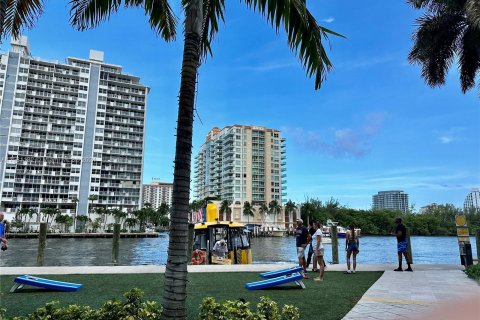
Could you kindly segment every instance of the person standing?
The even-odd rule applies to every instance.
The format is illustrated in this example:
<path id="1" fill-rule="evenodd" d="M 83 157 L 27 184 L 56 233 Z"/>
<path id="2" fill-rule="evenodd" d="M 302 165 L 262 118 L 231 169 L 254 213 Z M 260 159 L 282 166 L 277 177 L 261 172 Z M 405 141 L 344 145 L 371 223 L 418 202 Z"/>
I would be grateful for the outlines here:
<path id="1" fill-rule="evenodd" d="M 314 249 L 315 251 L 314 255 L 316 259 L 313 260 L 318 264 L 319 270 L 320 268 L 320 273 L 318 277 L 314 278 L 315 281 L 323 281 L 324 273 L 324 266 L 325 268 L 324 262 L 323 255 L 324 257 L 323 237 L 322 226 L 320 222 L 316 222 L 315 225 L 315 232 L 313 236 L 313 241 L 312 239 Z M 313 267 L 317 268 L 317 264 Z"/>
<path id="2" fill-rule="evenodd" d="M 352 223 L 346 233 L 346 246 L 345 248 L 347 256 L 346 255 L 347 265 L 347 273 L 349 274 L 351 273 L 350 266 L 350 258 L 353 253 L 353 273 L 356 273 L 356 255 L 358 254 L 359 250 L 359 241 L 358 237 L 355 233 L 355 229 L 353 224 Z"/>
<path id="3" fill-rule="evenodd" d="M 4 217 L 4 213 L 0 212 L 0 238 L 1 250 L 3 251 L 7 249 L 8 247 L 8 242 L 6 238 L 5 231 Z"/>
<path id="4" fill-rule="evenodd" d="M 318 271 L 316 269 L 317 265 L 316 258 L 314 255 L 314 249 L 312 243 L 312 241 L 310 241 L 309 244 L 309 248 L 308 255 L 306 263 L 306 268 L 307 270 L 311 262 L 313 255 L 313 264 L 312 271 L 314 272 Z M 315 223 L 313 220 L 309 222 L 309 233 L 312 238 L 316 230 L 314 226 L 314 222 Z"/>
<path id="5" fill-rule="evenodd" d="M 399 265 L 397 269 L 394 269 L 394 271 L 403 271 L 402 266 L 402 253 L 405 257 L 405 259 L 407 263 L 408 267 L 405 271 L 412 271 L 409 253 L 407 249 L 408 248 L 408 244 L 406 236 L 406 228 L 402 223 L 402 222 L 401 218 L 396 218 L 395 221 L 396 226 L 395 233 L 397 240 L 397 245 L 398 261 Z"/>
<path id="6" fill-rule="evenodd" d="M 299 264 L 303 269 L 303 275 L 305 279 L 309 279 L 309 277 L 305 274 L 307 273 L 306 266 L 305 253 L 305 249 L 311 238 L 307 228 L 303 225 L 303 220 L 300 218 L 296 220 L 297 225 L 296 232 L 296 241 L 297 255 L 299 263 Z"/>

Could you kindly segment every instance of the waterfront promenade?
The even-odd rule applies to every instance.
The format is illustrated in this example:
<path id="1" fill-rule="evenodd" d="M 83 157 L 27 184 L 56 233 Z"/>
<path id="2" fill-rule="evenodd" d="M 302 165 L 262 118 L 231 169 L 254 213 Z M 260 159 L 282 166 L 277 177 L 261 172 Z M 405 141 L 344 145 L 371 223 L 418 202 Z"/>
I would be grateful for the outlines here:
<path id="1" fill-rule="evenodd" d="M 394 265 L 370 264 L 372 265 L 360 265 L 357 272 L 368 271 L 385 271 L 378 281 L 367 291 L 356 305 L 344 318 L 345 320 L 362 319 L 452 319 L 456 320 L 477 318 L 480 314 L 480 287 L 476 282 L 470 279 L 462 271 L 464 267 L 457 265 L 433 264 L 414 265 L 415 272 L 393 272 Z M 162 273 L 166 270 L 164 266 L 144 265 L 146 266 L 116 266 L 40 267 L 0 267 L 0 275 L 10 275 L 27 274 L 38 275 L 61 274 L 109 274 L 142 273 Z M 189 272 L 257 272 L 270 271 L 295 266 L 291 264 L 253 264 L 251 265 L 233 265 L 229 266 L 211 265 L 188 265 Z M 327 272 L 334 271 L 344 271 L 346 265 L 328 265 Z M 345 274 L 345 277 L 351 277 L 353 287 L 355 284 L 355 274 Z M 452 312 L 456 311 L 452 317 L 448 316 L 445 310 Z M 303 280 L 306 286 L 314 280 Z M 464 306 L 466 300 L 472 302 Z M 441 316 L 432 314 L 441 312 Z"/>

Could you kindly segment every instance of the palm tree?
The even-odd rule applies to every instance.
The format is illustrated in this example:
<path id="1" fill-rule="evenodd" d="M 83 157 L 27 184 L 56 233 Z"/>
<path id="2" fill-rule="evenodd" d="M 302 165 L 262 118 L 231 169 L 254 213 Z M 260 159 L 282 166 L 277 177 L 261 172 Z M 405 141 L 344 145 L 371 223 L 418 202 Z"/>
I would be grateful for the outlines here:
<path id="1" fill-rule="evenodd" d="M 36 209 L 30 208 L 29 208 L 27 213 L 28 219 L 28 223 L 27 223 L 29 226 L 31 219 L 32 219 L 34 215 L 38 215 L 38 213 Z"/>
<path id="2" fill-rule="evenodd" d="M 93 194 L 88 196 L 88 200 L 92 202 L 91 203 L 88 211 L 88 216 L 90 219 L 90 214 L 93 210 L 93 202 L 97 200 L 98 200 L 98 195 Z"/>
<path id="3" fill-rule="evenodd" d="M 458 57 L 461 87 L 464 93 L 474 87 L 477 80 L 480 90 L 480 82 L 477 76 L 480 69 L 480 0 L 407 0 L 415 9 L 425 9 L 427 13 L 417 20 L 418 27 L 413 36 L 414 43 L 409 55 L 409 61 L 413 64 L 420 64 L 422 68 L 422 76 L 430 87 L 442 86 L 445 82 L 446 75 L 455 58 Z"/>
<path id="4" fill-rule="evenodd" d="M 252 217 L 254 216 L 254 212 L 255 210 L 251 204 L 247 201 L 245 201 L 243 207 L 243 213 L 246 217 L 247 215 L 247 222 L 249 225 L 249 217 L 252 216 Z"/>
<path id="5" fill-rule="evenodd" d="M 184 46 L 182 65 L 176 140 L 171 227 L 163 299 L 163 318 L 186 318 L 186 283 L 187 277 L 188 223 L 190 187 L 193 117 L 197 76 L 202 57 L 212 54 L 211 44 L 218 31 L 218 22 L 224 20 L 225 13 L 224 0 L 181 0 L 185 15 L 185 20 L 183 24 Z M 248 7 L 261 14 L 278 30 L 283 25 L 287 34 L 288 43 L 291 49 L 297 53 L 308 76 L 315 76 L 315 89 L 319 89 L 332 65 L 323 46 L 323 42 L 330 35 L 340 35 L 319 25 L 306 6 L 306 0 L 261 1 L 253 0 L 242 0 Z M 154 31 L 167 41 L 175 40 L 177 20 L 172 11 L 168 0 L 71 0 L 72 24 L 80 30 L 94 27 L 117 11 L 123 3 L 127 7 L 142 7 L 149 18 L 149 22 Z M 16 4 L 20 2 L 30 3 L 30 7 L 25 7 L 23 11 L 18 12 L 18 6 L 12 5 L 4 12 L 12 12 L 2 21 L 12 21 L 11 28 L 4 29 L 18 35 L 21 26 L 32 26 L 36 18 L 41 12 L 42 0 L 22 0 L 10 2 Z M 21 21 L 10 18 L 18 13 Z"/>
<path id="6" fill-rule="evenodd" d="M 265 224 L 265 219 L 267 214 L 269 214 L 269 209 L 266 203 L 262 203 L 259 208 L 259 211 L 262 222 L 262 224 Z"/>
<path id="7" fill-rule="evenodd" d="M 75 217 L 78 222 L 82 222 L 80 224 L 80 228 L 81 232 L 85 232 L 85 228 L 86 228 L 88 222 L 91 222 L 90 218 L 88 216 L 84 215 L 79 215 Z"/>
<path id="8" fill-rule="evenodd" d="M 290 214 L 294 212 L 297 208 L 296 204 L 290 200 L 285 204 L 284 212 L 285 210 L 285 226 L 288 230 L 289 226 L 288 223 L 292 221 L 293 220 L 293 216 L 292 214 L 292 219 L 290 219 Z"/>
<path id="9" fill-rule="evenodd" d="M 278 200 L 272 200 L 269 204 L 269 210 L 270 214 L 273 214 L 274 218 L 274 224 L 276 224 L 276 216 L 280 211 L 281 213 L 282 206 L 276 201 Z"/>
<path id="10" fill-rule="evenodd" d="M 232 201 L 227 199 L 222 201 L 220 206 L 220 210 L 219 210 L 222 215 L 223 216 L 224 216 L 226 221 L 230 221 L 231 219 L 231 214 L 232 210 L 230 206 L 232 205 Z"/>
<path id="11" fill-rule="evenodd" d="M 76 197 L 73 197 L 71 200 L 71 201 L 74 205 L 74 214 L 73 218 L 74 232 L 76 232 L 76 224 L 77 218 L 76 220 L 77 214 L 77 205 L 79 201 L 80 200 Z"/>
<path id="12" fill-rule="evenodd" d="M 46 219 L 47 225 L 48 228 L 48 224 L 51 217 L 52 219 L 53 220 L 57 215 L 61 214 L 61 212 L 58 208 L 54 208 L 48 207 L 50 208 L 44 208 L 42 211 L 43 214 Z"/>

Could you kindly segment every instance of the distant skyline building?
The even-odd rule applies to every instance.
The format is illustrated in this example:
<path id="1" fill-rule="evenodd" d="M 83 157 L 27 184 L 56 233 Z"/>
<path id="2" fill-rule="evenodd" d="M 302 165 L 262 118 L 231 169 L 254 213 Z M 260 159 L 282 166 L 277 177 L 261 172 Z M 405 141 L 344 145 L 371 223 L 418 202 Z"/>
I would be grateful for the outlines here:
<path id="1" fill-rule="evenodd" d="M 89 59 L 84 59 L 68 57 L 65 64 L 31 57 L 27 37 L 12 41 L 12 51 L 1 55 L 0 74 L 0 209 L 9 215 L 22 208 L 32 208 L 40 211 L 45 208 L 59 208 L 63 214 L 87 214 L 90 205 L 89 196 L 95 195 L 99 198 L 92 205 L 129 210 L 140 208 L 144 150 L 145 122 L 148 89 L 136 76 L 125 74 L 121 66 L 104 63 L 104 52 L 91 50 Z"/>
<path id="2" fill-rule="evenodd" d="M 468 212 L 473 209 L 474 210 L 478 213 L 480 213 L 480 189 L 478 188 L 474 188 L 466 197 L 464 203 L 464 212 Z"/>
<path id="3" fill-rule="evenodd" d="M 403 191 L 391 190 L 393 191 L 381 191 L 376 195 L 372 196 L 372 210 L 385 209 L 398 210 L 404 213 L 407 213 L 409 209 L 409 205 L 408 194 Z"/>
<path id="4" fill-rule="evenodd" d="M 286 143 L 279 130 L 258 126 L 240 125 L 236 124 L 222 129 L 215 127 L 209 133 L 195 158 L 194 177 L 194 194 L 196 199 L 202 199 L 206 197 L 219 197 L 223 200 L 231 200 L 234 205 L 242 205 L 246 200 L 255 205 L 276 200 L 280 205 L 286 201 L 286 176 Z"/>
<path id="5" fill-rule="evenodd" d="M 154 209 L 159 208 L 162 203 L 167 203 L 171 208 L 172 203 L 173 183 L 161 182 L 160 179 L 152 179 L 150 184 L 143 184 L 142 208 L 146 203 L 150 203 Z"/>

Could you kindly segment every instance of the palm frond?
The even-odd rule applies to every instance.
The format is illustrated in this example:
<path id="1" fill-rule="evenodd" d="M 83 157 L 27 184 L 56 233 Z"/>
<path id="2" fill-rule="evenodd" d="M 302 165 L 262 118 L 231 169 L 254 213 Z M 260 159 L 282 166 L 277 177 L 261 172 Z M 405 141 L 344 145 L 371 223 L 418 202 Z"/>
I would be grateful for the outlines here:
<path id="1" fill-rule="evenodd" d="M 122 4 L 126 7 L 143 7 L 145 11 L 145 15 L 149 17 L 149 22 L 152 29 L 166 41 L 174 40 L 176 35 L 176 18 L 169 4 L 168 0 L 70 0 L 71 8 L 70 12 L 71 16 L 71 22 L 78 30 L 82 30 L 94 28 L 102 22 L 109 19 L 111 15 L 119 10 Z"/>
<path id="2" fill-rule="evenodd" d="M 71 24 L 79 30 L 81 31 L 93 28 L 100 24 L 103 21 L 108 20 L 112 13 L 116 13 L 122 4 L 122 0 L 70 0 L 71 9 L 70 10 L 70 16 Z"/>
<path id="3" fill-rule="evenodd" d="M 323 40 L 328 41 L 328 36 L 333 35 L 343 37 L 343 36 L 319 25 L 311 13 L 307 9 L 305 0 L 280 0 L 276 1 L 264 0 L 243 0 L 249 7 L 265 16 L 270 23 L 276 28 L 277 32 L 282 24 L 282 22 L 286 31 L 289 45 L 292 50 L 297 53 L 308 76 L 311 77 L 315 74 L 315 89 L 319 89 L 325 79 L 327 73 L 331 70 L 333 66 L 327 55 L 326 51 L 323 45 Z"/>
<path id="4" fill-rule="evenodd" d="M 470 24 L 478 30 L 480 30 L 480 0 L 468 0 L 466 5 L 465 8 L 466 14 Z"/>
<path id="5" fill-rule="evenodd" d="M 0 9 L 0 38 L 3 39 L 11 34 L 14 38 L 19 37 L 23 28 L 32 28 L 35 24 L 39 16 L 43 13 L 44 1 L 42 0 L 3 0 Z"/>
<path id="6" fill-rule="evenodd" d="M 204 0 L 203 4 L 204 10 L 204 24 L 202 32 L 202 55 L 205 59 L 207 54 L 213 56 L 211 45 L 212 42 L 218 32 L 219 22 L 225 22 L 224 17 L 225 5 L 224 0 Z"/>
<path id="7" fill-rule="evenodd" d="M 425 9 L 431 13 L 436 13 L 445 12 L 452 13 L 462 11 L 465 5 L 468 0 L 406 0 L 410 5 L 416 9 Z"/>
<path id="8" fill-rule="evenodd" d="M 475 81 L 477 76 L 480 72 L 480 30 L 469 26 L 465 32 L 461 40 L 459 56 L 461 88 L 464 93 L 470 89 L 475 86 Z"/>
<path id="9" fill-rule="evenodd" d="M 422 75 L 426 82 L 432 87 L 444 84 L 446 74 L 452 63 L 454 55 L 457 50 L 459 37 L 463 33 L 465 18 L 459 14 L 445 14 L 435 15 L 427 14 L 417 20 L 418 28 L 413 37 L 414 45 L 409 54 L 408 60 L 413 64 L 420 64 L 422 67 Z"/>
<path id="10" fill-rule="evenodd" d="M 169 4 L 168 0 L 145 0 L 144 3 L 145 14 L 149 17 L 149 22 L 153 30 L 159 35 L 166 41 L 175 40 L 176 34 L 176 30 L 177 18 Z M 136 0 L 125 1 L 127 6 L 139 6 L 142 1 Z"/>

